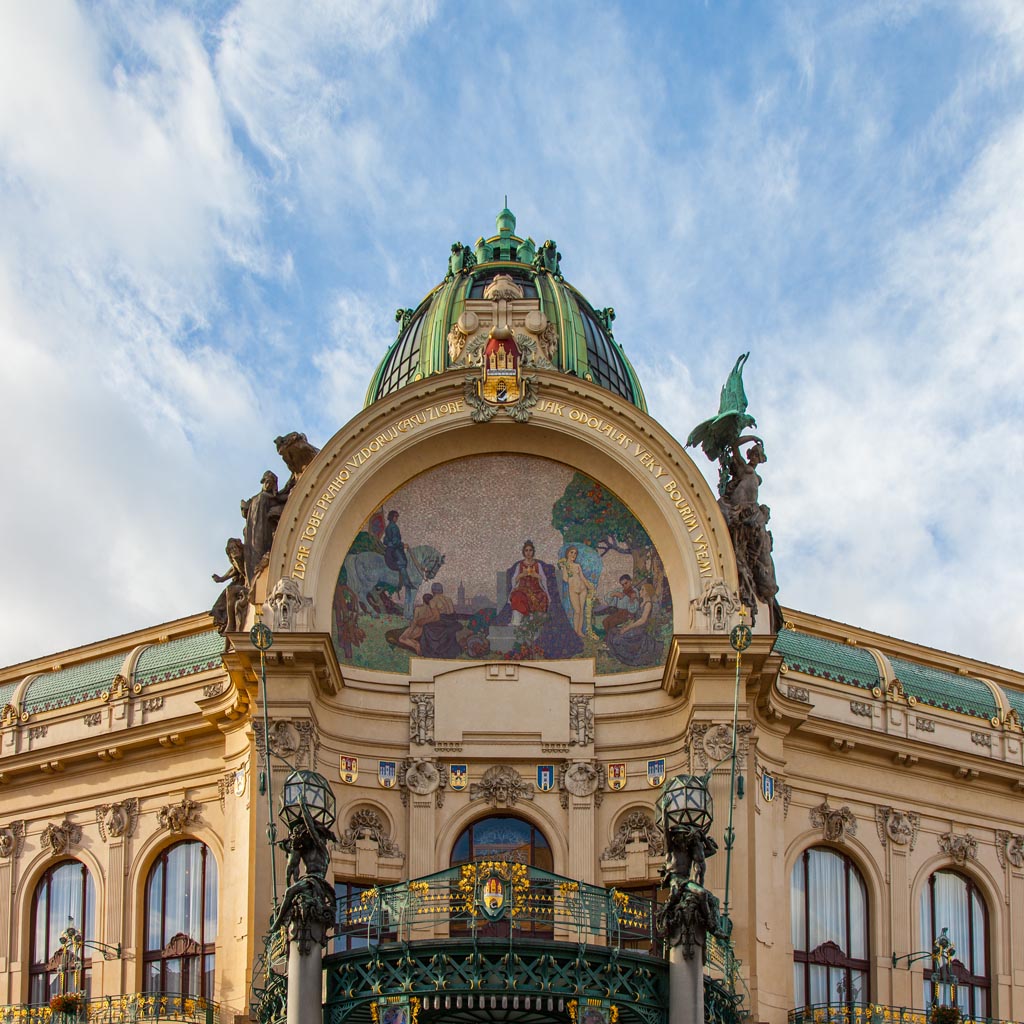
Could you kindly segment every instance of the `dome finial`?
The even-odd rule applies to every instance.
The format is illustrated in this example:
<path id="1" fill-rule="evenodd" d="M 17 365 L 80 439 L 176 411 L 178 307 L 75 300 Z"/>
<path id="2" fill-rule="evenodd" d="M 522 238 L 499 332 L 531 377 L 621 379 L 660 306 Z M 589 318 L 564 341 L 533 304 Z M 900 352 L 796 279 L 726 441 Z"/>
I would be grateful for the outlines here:
<path id="1" fill-rule="evenodd" d="M 506 193 L 505 198 L 505 206 L 496 219 L 496 224 L 499 234 L 503 237 L 507 237 L 514 233 L 516 225 L 516 219 L 514 215 L 508 208 L 508 198 Z"/>

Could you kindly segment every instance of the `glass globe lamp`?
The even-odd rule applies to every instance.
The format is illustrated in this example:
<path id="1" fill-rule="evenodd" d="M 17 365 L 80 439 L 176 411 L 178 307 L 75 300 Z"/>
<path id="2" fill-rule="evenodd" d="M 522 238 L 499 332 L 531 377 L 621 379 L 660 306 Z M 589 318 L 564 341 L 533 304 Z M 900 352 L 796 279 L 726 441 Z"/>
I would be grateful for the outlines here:
<path id="1" fill-rule="evenodd" d="M 680 775 L 666 781 L 657 803 L 659 820 L 665 834 L 687 827 L 695 827 L 705 834 L 709 831 L 713 818 L 713 804 L 706 776 Z"/>
<path id="2" fill-rule="evenodd" d="M 336 820 L 336 800 L 327 780 L 317 772 L 299 769 L 291 772 L 285 781 L 281 800 L 280 815 L 289 827 L 303 820 L 303 806 L 313 820 L 328 830 L 333 826 Z"/>

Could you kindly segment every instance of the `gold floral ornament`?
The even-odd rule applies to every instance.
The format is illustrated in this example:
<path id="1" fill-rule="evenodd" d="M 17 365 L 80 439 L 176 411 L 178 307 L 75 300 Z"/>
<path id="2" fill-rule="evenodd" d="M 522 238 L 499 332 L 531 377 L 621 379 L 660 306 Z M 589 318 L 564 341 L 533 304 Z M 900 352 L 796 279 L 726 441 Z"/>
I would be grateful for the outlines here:
<path id="1" fill-rule="evenodd" d="M 424 881 L 411 881 L 408 886 L 409 891 L 420 897 L 425 897 L 429 890 L 429 884 Z"/>
<path id="2" fill-rule="evenodd" d="M 530 887 L 529 875 L 527 866 L 519 863 L 489 860 L 473 864 L 462 865 L 457 886 L 460 902 L 456 909 L 473 917 L 477 917 L 476 893 L 478 884 L 494 876 L 511 884 L 512 904 L 510 911 L 512 917 L 521 915 L 526 905 L 526 900 Z"/>

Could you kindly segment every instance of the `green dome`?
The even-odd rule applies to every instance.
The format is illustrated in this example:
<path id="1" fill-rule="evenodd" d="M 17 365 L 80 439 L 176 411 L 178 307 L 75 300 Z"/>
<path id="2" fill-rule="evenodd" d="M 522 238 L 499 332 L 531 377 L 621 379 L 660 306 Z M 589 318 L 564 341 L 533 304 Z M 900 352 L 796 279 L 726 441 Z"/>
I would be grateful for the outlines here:
<path id="1" fill-rule="evenodd" d="M 646 411 L 643 393 L 632 366 L 612 334 L 613 308 L 595 309 L 560 273 L 561 254 L 551 239 L 538 248 L 532 239 L 515 236 L 516 218 L 506 206 L 497 217 L 497 235 L 478 239 L 474 247 L 457 242 L 452 245 L 446 278 L 414 308 L 396 311 L 399 333 L 372 378 L 365 402 L 367 406 L 420 379 L 452 370 L 471 368 L 496 318 L 503 318 L 518 340 L 537 355 L 536 366 L 558 370 L 591 381 Z"/>

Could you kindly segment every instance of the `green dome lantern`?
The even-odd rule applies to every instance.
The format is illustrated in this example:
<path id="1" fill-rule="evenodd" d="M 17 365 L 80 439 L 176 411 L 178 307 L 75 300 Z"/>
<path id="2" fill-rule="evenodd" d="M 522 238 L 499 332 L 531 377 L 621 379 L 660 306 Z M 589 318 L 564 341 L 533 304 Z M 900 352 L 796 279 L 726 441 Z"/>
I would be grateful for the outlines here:
<path id="1" fill-rule="evenodd" d="M 365 402 L 367 406 L 423 378 L 451 371 L 464 372 L 478 366 L 490 331 L 513 337 L 533 368 L 567 373 L 593 383 L 646 411 L 642 389 L 631 365 L 612 333 L 613 308 L 597 309 L 562 277 L 561 255 L 555 242 L 549 239 L 540 244 L 515 234 L 517 220 L 507 205 L 496 217 L 497 233 L 472 245 L 456 242 L 450 248 L 446 277 L 416 307 L 397 311 L 398 334 L 372 378 Z"/>

